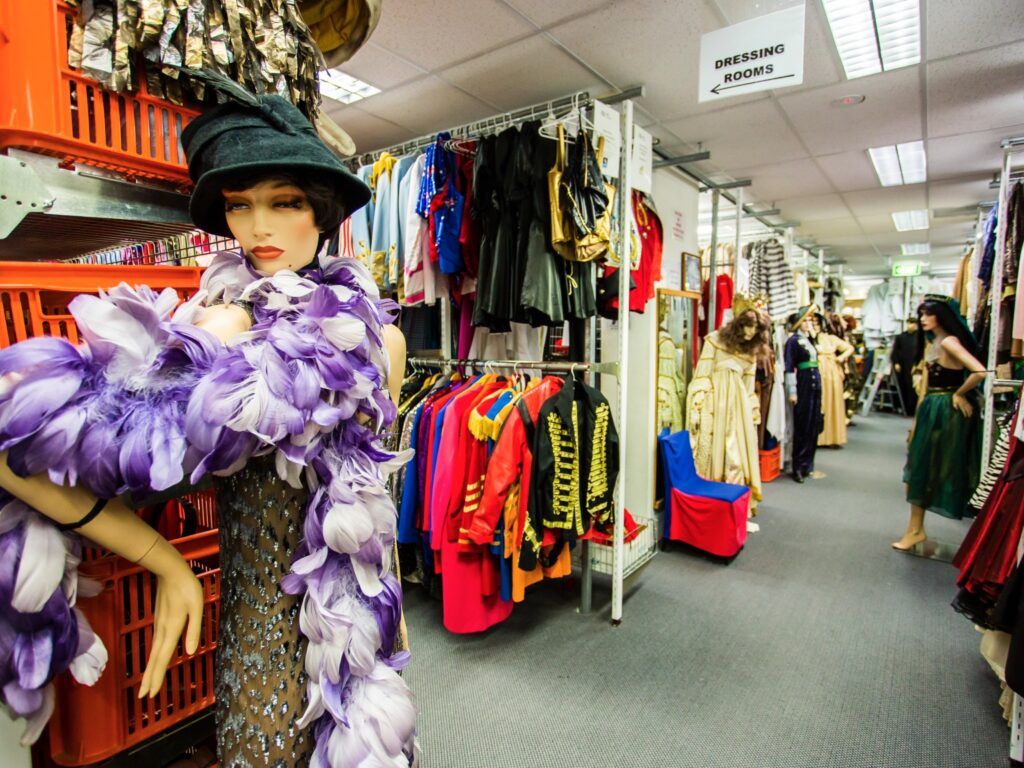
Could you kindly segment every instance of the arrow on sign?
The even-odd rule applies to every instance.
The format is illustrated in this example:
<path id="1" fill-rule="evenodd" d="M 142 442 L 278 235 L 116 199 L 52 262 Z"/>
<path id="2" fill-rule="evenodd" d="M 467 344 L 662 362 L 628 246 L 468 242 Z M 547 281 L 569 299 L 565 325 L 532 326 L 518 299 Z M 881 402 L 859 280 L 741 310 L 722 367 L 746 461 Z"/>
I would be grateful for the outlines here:
<path id="1" fill-rule="evenodd" d="M 792 74 L 787 75 L 750 81 L 742 83 L 726 86 L 718 84 L 710 91 L 717 95 L 721 91 L 766 82 L 794 77 L 795 76 Z"/>

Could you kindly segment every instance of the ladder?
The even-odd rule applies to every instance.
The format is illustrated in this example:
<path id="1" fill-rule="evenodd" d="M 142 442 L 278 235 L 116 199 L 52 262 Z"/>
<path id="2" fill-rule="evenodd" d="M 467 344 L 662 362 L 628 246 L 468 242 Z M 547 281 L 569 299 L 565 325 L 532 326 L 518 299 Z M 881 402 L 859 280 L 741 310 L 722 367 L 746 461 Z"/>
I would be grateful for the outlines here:
<path id="1" fill-rule="evenodd" d="M 867 416 L 876 405 L 879 410 L 886 410 L 906 415 L 907 411 L 902 396 L 889 356 L 889 349 L 884 347 L 874 350 L 872 366 L 860 395 L 859 403 L 861 415 Z"/>

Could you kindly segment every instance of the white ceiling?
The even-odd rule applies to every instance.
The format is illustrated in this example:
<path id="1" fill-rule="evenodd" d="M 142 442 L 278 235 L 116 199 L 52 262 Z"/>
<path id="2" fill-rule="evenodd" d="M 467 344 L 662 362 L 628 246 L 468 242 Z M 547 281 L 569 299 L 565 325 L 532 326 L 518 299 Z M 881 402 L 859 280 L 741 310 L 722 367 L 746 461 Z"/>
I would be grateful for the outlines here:
<path id="1" fill-rule="evenodd" d="M 995 198 L 988 184 L 1001 163 L 1000 138 L 1024 133 L 1024 9 L 1020 0 L 922 0 L 922 64 L 851 81 L 845 80 L 819 0 L 808 0 L 804 85 L 699 105 L 697 101 L 698 52 L 702 33 L 796 4 L 791 0 L 439 0 L 426 3 L 388 0 L 373 38 L 343 69 L 384 92 L 350 106 L 326 104 L 329 114 L 351 133 L 362 152 L 584 89 L 598 96 L 643 83 L 647 95 L 636 102 L 638 120 L 660 140 L 659 149 L 672 156 L 706 148 L 712 159 L 696 167 L 717 179 L 752 179 L 745 198 L 759 208 L 781 208 L 781 219 L 801 221 L 797 234 L 829 247 L 828 259 L 844 261 L 857 274 L 883 272 L 886 256 L 898 256 L 900 243 L 931 242 L 933 266 L 949 265 L 959 256 L 976 220 L 973 213 L 933 218 L 930 231 L 897 233 L 889 213 L 910 208 L 953 210 Z M 882 189 L 865 152 L 867 147 L 924 139 L 928 156 L 928 183 Z M 866 96 L 862 105 L 833 107 L 831 102 L 851 93 Z"/>

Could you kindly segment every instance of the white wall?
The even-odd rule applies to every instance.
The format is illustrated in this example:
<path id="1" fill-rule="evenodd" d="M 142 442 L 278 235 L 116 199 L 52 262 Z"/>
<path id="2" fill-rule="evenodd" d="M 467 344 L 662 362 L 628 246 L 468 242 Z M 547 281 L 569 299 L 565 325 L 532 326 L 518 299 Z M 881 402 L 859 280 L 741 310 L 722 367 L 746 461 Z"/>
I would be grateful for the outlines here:
<path id="1" fill-rule="evenodd" d="M 653 299 L 643 314 L 630 313 L 630 321 L 627 396 L 629 403 L 627 445 L 628 455 L 625 467 L 620 469 L 628 484 L 625 505 L 632 514 L 646 516 L 653 510 L 656 460 L 656 406 L 657 308 Z M 668 169 L 656 169 L 653 178 L 653 198 L 664 229 L 664 259 L 677 258 L 683 252 L 698 253 L 697 228 L 699 194 L 696 186 L 676 171 Z M 605 361 L 618 360 L 618 323 L 602 320 L 602 354 Z M 622 430 L 618 422 L 618 388 L 615 379 L 604 375 L 602 389 L 615 408 L 616 424 Z"/>

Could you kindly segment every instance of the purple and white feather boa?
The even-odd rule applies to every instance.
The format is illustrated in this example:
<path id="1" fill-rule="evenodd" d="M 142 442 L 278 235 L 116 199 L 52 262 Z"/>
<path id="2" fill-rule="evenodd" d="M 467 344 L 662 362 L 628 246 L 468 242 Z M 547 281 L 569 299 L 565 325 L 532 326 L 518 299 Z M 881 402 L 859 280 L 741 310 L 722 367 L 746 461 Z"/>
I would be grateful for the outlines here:
<path id="1" fill-rule="evenodd" d="M 321 258 L 316 269 L 261 276 L 237 253 L 219 254 L 204 274 L 201 293 L 178 309 L 175 294 L 122 285 L 99 297 L 79 296 L 70 306 L 85 342 L 80 348 L 58 339 L 36 338 L 0 351 L 0 450 L 7 450 L 11 467 L 21 475 L 47 471 L 55 482 L 80 483 L 104 498 L 128 491 L 139 494 L 170 488 L 186 477 L 234 473 L 254 456 L 275 453 L 278 472 L 290 484 L 310 489 L 302 545 L 281 588 L 302 597 L 300 628 L 307 639 L 308 708 L 300 721 L 317 735 L 313 768 L 381 768 L 416 763 L 415 709 L 409 689 L 397 672 L 407 661 L 407 654 L 392 654 L 401 615 L 401 587 L 391 574 L 396 512 L 385 487 L 385 478 L 409 457 L 385 451 L 377 434 L 396 417 L 386 390 L 387 361 L 381 328 L 394 318 L 395 304 L 381 300 L 370 274 L 354 260 Z M 193 325 L 204 305 L 250 302 L 254 321 L 251 329 L 226 347 Z M 7 671 L 5 649 L 24 643 L 22 630 L 0 634 L 0 673 Z M 30 709 L 2 688 L 0 698 L 19 715 Z M 73 662 L 66 653 L 51 664 L 45 682 Z M 78 644 L 74 658 L 98 657 L 94 647 Z M 28 713 L 46 722 L 45 700 Z M 14 615 L 9 601 L 0 590 L 1 613 Z M 39 683 L 44 676 L 25 674 L 23 682 Z M 24 549 L 24 536 L 8 545 Z"/>

